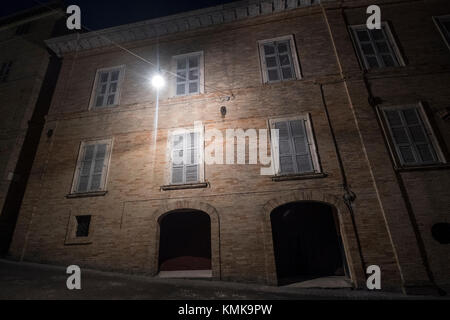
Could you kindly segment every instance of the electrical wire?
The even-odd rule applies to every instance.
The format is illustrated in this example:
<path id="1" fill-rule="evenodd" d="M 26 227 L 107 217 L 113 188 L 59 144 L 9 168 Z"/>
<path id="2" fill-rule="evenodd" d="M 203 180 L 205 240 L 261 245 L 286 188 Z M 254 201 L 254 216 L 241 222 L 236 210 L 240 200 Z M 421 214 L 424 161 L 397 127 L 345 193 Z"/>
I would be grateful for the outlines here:
<path id="1" fill-rule="evenodd" d="M 169 70 L 164 69 L 160 68 L 157 64 L 141 56 L 119 44 L 105 36 L 99 32 L 91 29 L 82 24 L 81 25 L 82 29 L 86 30 L 105 40 L 111 44 L 140 60 L 155 67 L 158 71 L 181 79 L 186 81 L 190 80 L 186 77 L 181 76 Z M 213 86 L 207 84 L 204 82 L 202 83 L 205 88 L 209 88 L 213 89 L 210 93 L 219 92 L 224 94 L 227 96 L 233 96 L 233 93 L 227 92 Z M 46 4 L 41 2 L 37 0 L 32 0 L 36 3 L 49 9 L 57 14 L 62 16 L 66 16 L 66 13 L 55 9 Z M 79 40 L 79 36 L 77 39 L 77 45 Z M 77 34 L 80 35 L 80 33 Z"/>

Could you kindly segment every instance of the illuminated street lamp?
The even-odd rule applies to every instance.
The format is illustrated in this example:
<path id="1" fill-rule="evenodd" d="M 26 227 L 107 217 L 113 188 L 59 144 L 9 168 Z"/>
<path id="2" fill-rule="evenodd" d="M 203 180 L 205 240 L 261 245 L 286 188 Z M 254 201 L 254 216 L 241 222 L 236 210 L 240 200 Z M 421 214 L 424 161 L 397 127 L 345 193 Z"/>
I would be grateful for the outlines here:
<path id="1" fill-rule="evenodd" d="M 159 74 L 156 74 L 152 77 L 151 82 L 152 86 L 156 89 L 158 90 L 165 86 L 165 81 L 163 77 Z"/>

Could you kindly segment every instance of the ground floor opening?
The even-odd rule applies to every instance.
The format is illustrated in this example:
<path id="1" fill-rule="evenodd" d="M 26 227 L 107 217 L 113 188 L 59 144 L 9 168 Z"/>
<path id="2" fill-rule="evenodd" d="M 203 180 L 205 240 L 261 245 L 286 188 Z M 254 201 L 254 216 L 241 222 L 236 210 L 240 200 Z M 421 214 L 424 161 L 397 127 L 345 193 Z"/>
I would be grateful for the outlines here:
<path id="1" fill-rule="evenodd" d="M 344 277 L 348 274 L 345 256 L 343 248 L 337 216 L 332 206 L 318 202 L 306 201 L 289 203 L 275 208 L 271 214 L 271 221 L 275 260 L 278 280 L 279 285 L 302 282 L 314 279 L 328 277 Z"/>
<path id="2" fill-rule="evenodd" d="M 211 223 L 209 215 L 201 211 L 195 210 L 177 210 L 166 214 L 161 217 L 159 221 L 160 229 L 159 256 L 158 264 L 160 276 L 200 277 L 211 276 Z"/>

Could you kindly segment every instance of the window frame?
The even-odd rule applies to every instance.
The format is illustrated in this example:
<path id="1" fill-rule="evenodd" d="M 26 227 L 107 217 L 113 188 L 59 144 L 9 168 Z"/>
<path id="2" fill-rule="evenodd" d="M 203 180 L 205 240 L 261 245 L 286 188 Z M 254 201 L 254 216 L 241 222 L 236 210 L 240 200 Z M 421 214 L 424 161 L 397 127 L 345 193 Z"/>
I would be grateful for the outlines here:
<path id="1" fill-rule="evenodd" d="M 266 84 L 276 83 L 288 81 L 293 81 L 302 79 L 302 75 L 294 37 L 293 35 L 284 35 L 286 36 L 275 37 L 275 38 L 259 40 L 257 41 L 258 47 L 258 52 L 260 63 L 260 69 L 263 83 Z M 264 51 L 263 46 L 264 44 L 269 43 L 283 41 L 288 40 L 289 44 L 294 72 L 294 78 L 285 80 L 281 79 L 277 80 L 269 81 L 268 77 Z"/>
<path id="2" fill-rule="evenodd" d="M 318 153 L 318 149 L 312 125 L 312 121 L 310 113 L 305 113 L 307 114 L 299 115 L 282 117 L 270 118 L 268 122 L 270 137 L 271 155 L 274 171 L 274 176 L 287 176 L 306 175 L 310 175 L 319 174 L 323 173 Z M 277 154 L 274 143 L 272 133 L 272 129 L 275 129 L 275 123 L 285 121 L 294 121 L 299 120 L 305 121 L 305 128 L 313 167 L 313 171 L 307 172 L 282 173 L 279 158 L 275 158 L 274 155 Z"/>
<path id="3" fill-rule="evenodd" d="M 171 186 L 178 186 L 205 183 L 205 169 L 204 150 L 205 146 L 204 135 L 204 126 L 200 126 L 202 127 L 178 128 L 169 130 L 167 140 L 167 149 L 166 154 L 168 159 L 167 164 L 168 162 L 167 170 L 168 174 L 166 176 L 166 185 Z M 178 132 L 179 134 L 181 129 L 185 133 L 192 133 L 194 132 L 199 134 L 198 138 L 199 140 L 198 151 L 199 149 L 199 174 L 197 182 L 185 182 L 186 178 L 183 174 L 183 182 L 179 183 L 173 183 L 172 177 L 173 171 L 172 169 L 173 161 L 172 153 L 173 149 L 173 138 Z M 184 152 L 185 155 L 185 151 L 183 148 Z"/>
<path id="4" fill-rule="evenodd" d="M 116 107 L 120 105 L 121 96 L 122 92 L 122 88 L 124 80 L 126 65 L 119 65 L 117 66 L 101 68 L 96 70 L 95 76 L 93 84 L 91 91 L 91 95 L 89 103 L 89 110 L 103 110 Z M 119 76 L 117 84 L 117 98 L 115 103 L 111 105 L 95 106 L 95 102 L 97 97 L 97 89 L 99 78 L 100 73 L 105 71 L 109 72 L 118 69 L 119 71 Z"/>
<path id="5" fill-rule="evenodd" d="M 445 14 L 447 15 L 433 16 L 432 18 L 439 32 L 442 37 L 444 42 L 447 46 L 450 51 L 450 30 L 446 31 L 446 30 L 443 26 L 441 20 L 446 20 L 450 21 L 450 14 Z M 446 37 L 445 32 L 449 33 L 448 34 L 448 38 Z"/>
<path id="6" fill-rule="evenodd" d="M 175 75 L 170 85 L 170 97 L 180 97 L 193 96 L 205 93 L 205 88 L 204 55 L 204 50 L 199 51 L 191 52 L 172 56 L 171 61 L 171 65 L 172 73 Z M 188 93 L 181 95 L 177 95 L 177 89 L 176 91 L 177 81 L 177 60 L 181 58 L 185 58 L 193 56 L 196 56 L 199 55 L 199 89 L 197 93 Z"/>
<path id="7" fill-rule="evenodd" d="M 112 155 L 113 143 L 113 138 L 104 138 L 106 139 L 92 140 L 86 140 L 81 142 L 79 148 L 77 160 L 71 188 L 70 193 L 71 195 L 88 194 L 94 194 L 99 192 L 103 192 L 107 191 L 107 185 Z M 84 151 L 85 146 L 92 145 L 96 145 L 99 144 L 106 144 L 105 160 L 104 167 L 106 164 L 106 171 L 104 175 L 102 175 L 101 187 L 97 190 L 89 191 L 77 191 L 78 184 L 80 176 L 81 167 L 84 155 L 83 149 Z"/>
<path id="8" fill-rule="evenodd" d="M 396 169 L 410 168 L 421 167 L 419 168 L 442 165 L 447 163 L 447 161 L 437 139 L 434 131 L 425 112 L 422 101 L 417 103 L 403 104 L 380 106 L 376 106 L 376 111 L 381 124 L 381 128 L 386 139 L 389 151 L 394 162 L 394 165 Z M 428 139 L 436 154 L 437 161 L 433 163 L 424 163 L 404 164 L 401 158 L 392 134 L 391 128 L 386 118 L 385 113 L 386 110 L 399 110 L 411 108 L 412 107 L 416 108 L 417 111 Z"/>
<path id="9" fill-rule="evenodd" d="M 78 214 L 70 213 L 66 231 L 65 242 L 64 240 L 64 245 L 75 245 L 80 244 L 78 245 L 92 244 L 93 235 L 95 230 L 95 222 L 96 220 L 94 215 L 87 213 L 82 213 Z M 90 220 L 88 232 L 88 236 L 78 236 L 76 235 L 78 227 L 77 216 L 90 216 Z"/>
<path id="10" fill-rule="evenodd" d="M 396 68 L 406 66 L 405 61 L 400 51 L 393 34 L 390 26 L 388 22 L 382 20 L 381 25 L 383 27 L 387 37 L 388 42 L 391 47 L 390 49 L 395 56 L 397 60 L 398 64 L 397 66 L 386 67 L 370 68 L 364 56 L 360 42 L 356 35 L 356 30 L 363 29 L 367 30 L 366 24 L 352 25 L 348 26 L 351 38 L 356 50 L 358 60 L 362 68 L 367 71 L 372 70 L 382 70 L 388 68 Z"/>

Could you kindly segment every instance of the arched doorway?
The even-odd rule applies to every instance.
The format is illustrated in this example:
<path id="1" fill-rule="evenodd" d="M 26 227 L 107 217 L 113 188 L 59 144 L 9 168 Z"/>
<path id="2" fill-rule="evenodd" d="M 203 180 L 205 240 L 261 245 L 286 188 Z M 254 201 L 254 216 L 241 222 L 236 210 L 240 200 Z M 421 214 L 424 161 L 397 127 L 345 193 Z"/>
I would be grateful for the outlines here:
<path id="1" fill-rule="evenodd" d="M 340 234 L 339 224 L 333 207 L 324 203 L 309 201 L 303 201 L 284 204 L 274 209 L 270 216 L 271 220 L 274 251 L 278 282 L 280 284 L 299 282 L 311 279 L 330 276 L 345 276 L 347 272 L 347 266 Z"/>
<path id="2" fill-rule="evenodd" d="M 160 234 L 158 266 L 159 271 L 183 271 L 206 270 L 211 270 L 211 223 L 209 215 L 201 211 L 197 210 L 184 209 L 170 212 L 164 215 L 159 219 L 160 229 Z"/>

